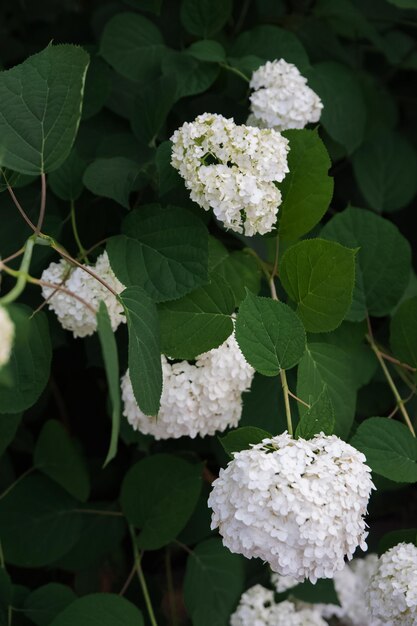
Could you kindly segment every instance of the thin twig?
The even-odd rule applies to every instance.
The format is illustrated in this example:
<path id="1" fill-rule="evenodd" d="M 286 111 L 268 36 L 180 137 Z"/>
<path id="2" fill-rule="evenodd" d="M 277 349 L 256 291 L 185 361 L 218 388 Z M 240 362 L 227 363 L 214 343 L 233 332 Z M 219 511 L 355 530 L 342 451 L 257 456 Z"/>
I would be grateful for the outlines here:
<path id="1" fill-rule="evenodd" d="M 42 228 L 45 216 L 46 200 L 46 177 L 43 172 L 41 175 L 41 198 L 39 216 L 38 221 L 35 232 L 38 234 L 40 233 Z"/>
<path id="2" fill-rule="evenodd" d="M 94 278 L 99 282 L 106 288 L 116 297 L 118 297 L 117 292 L 105 281 L 97 274 L 87 266 L 82 264 L 72 257 L 66 252 L 56 244 L 52 244 L 52 248 L 57 251 L 60 255 L 70 263 L 78 267 L 83 270 Z"/>
<path id="3" fill-rule="evenodd" d="M 135 532 L 133 527 L 129 525 L 129 529 L 131 536 L 135 562 L 137 575 L 141 587 L 148 613 L 149 619 L 152 625 L 153 626 L 158 626 L 157 623 L 149 593 L 141 564 L 142 556 L 139 552 L 137 547 L 136 540 Z"/>
<path id="4" fill-rule="evenodd" d="M 8 191 L 15 205 L 19 211 L 23 218 L 31 229 L 36 233 L 37 232 L 37 228 L 36 227 L 30 219 L 20 204 L 17 198 L 14 193 L 13 189 L 10 186 L 6 180 L 6 182 Z"/>
<path id="5" fill-rule="evenodd" d="M 307 403 L 294 394 L 289 388 L 288 390 L 288 394 L 294 399 L 309 409 L 312 407 Z"/>
<path id="6" fill-rule="evenodd" d="M 66 294 L 78 301 L 86 307 L 96 316 L 97 312 L 89 303 L 79 296 L 74 292 L 60 285 L 31 277 L 27 277 L 27 280 L 29 283 L 38 285 L 53 289 L 56 291 L 61 291 Z"/>
<path id="7" fill-rule="evenodd" d="M 23 247 L 19 249 L 19 250 L 5 258 L 1 259 L 0 259 L 2 263 L 7 263 L 22 255 L 24 253 L 25 247 Z"/>
<path id="8" fill-rule="evenodd" d="M 173 581 L 172 571 L 171 556 L 171 552 L 168 546 L 165 551 L 165 569 L 167 585 L 169 605 L 170 609 L 171 619 L 171 626 L 177 626 L 178 623 L 177 618 L 177 614 L 175 596 L 175 591 Z"/>
<path id="9" fill-rule="evenodd" d="M 118 595 L 122 596 L 125 594 L 129 587 L 133 579 L 136 572 L 136 564 L 135 561 L 130 572 Z"/>
<path id="10" fill-rule="evenodd" d="M 412 372 L 416 372 L 417 370 L 417 369 L 411 366 L 406 363 L 400 361 L 394 357 L 390 355 L 383 352 L 378 348 L 381 355 L 384 359 L 389 361 L 399 366 Z"/>

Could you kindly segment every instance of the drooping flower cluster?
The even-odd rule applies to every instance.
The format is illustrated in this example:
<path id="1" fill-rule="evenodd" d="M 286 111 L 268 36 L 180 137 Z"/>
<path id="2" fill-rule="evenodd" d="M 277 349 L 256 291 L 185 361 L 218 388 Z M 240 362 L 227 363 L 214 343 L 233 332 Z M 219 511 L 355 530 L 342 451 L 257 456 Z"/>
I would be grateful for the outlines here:
<path id="1" fill-rule="evenodd" d="M 372 618 L 381 620 L 382 624 L 387 624 L 391 626 L 415 626 L 417 622 L 417 547 L 410 543 L 400 543 L 386 552 L 379 558 L 375 572 L 371 579 L 366 595 Z"/>
<path id="2" fill-rule="evenodd" d="M 2 367 L 9 361 L 12 349 L 15 331 L 14 326 L 9 314 L 6 309 L 2 306 L 0 306 L 0 368 Z"/>
<path id="3" fill-rule="evenodd" d="M 327 623 L 321 618 L 320 614 L 313 605 L 306 607 L 298 607 L 291 601 L 275 602 L 273 591 L 267 589 L 260 585 L 256 585 L 242 594 L 239 604 L 230 621 L 231 626 L 327 626 Z"/>
<path id="4" fill-rule="evenodd" d="M 199 116 L 191 123 L 184 123 L 174 134 L 171 139 L 173 143 L 171 164 L 178 170 L 191 194 L 192 199 L 206 210 L 212 208 L 216 217 L 232 230 L 251 236 L 257 233 L 264 234 L 273 229 L 281 199 L 281 194 L 274 182 L 281 182 L 289 170 L 287 162 L 288 142 L 279 132 L 269 129 L 261 129 L 243 125 L 236 125 L 233 120 L 217 114 L 206 113 Z"/>
<path id="5" fill-rule="evenodd" d="M 345 615 L 349 622 L 353 626 L 384 626 L 380 620 L 372 618 L 370 612 L 366 599 L 366 592 L 369 586 L 371 578 L 375 574 L 378 562 L 378 558 L 376 554 L 370 554 L 363 558 L 354 559 L 351 563 L 346 563 L 344 568 L 334 576 L 334 583 L 337 594 Z"/>
<path id="6" fill-rule="evenodd" d="M 219 528 L 225 546 L 235 553 L 241 553 L 248 558 L 258 557 L 269 563 L 273 571 L 301 582 L 305 577 L 314 582 L 319 578 L 330 578 L 344 566 L 344 557 L 351 558 L 358 545 L 366 551 L 366 525 L 363 519 L 373 485 L 365 456 L 336 436 L 317 435 L 312 440 L 294 439 L 286 432 L 235 454 L 233 459 L 214 482 L 208 503 L 213 510 L 212 528 Z"/>
<path id="7" fill-rule="evenodd" d="M 105 302 L 109 315 L 113 331 L 122 323 L 126 321 L 123 312 L 123 307 L 109 290 L 95 278 L 79 267 L 72 268 L 66 261 L 62 260 L 58 263 L 52 263 L 43 271 L 42 280 L 51 284 L 64 287 L 68 291 L 77 295 L 81 300 L 76 299 L 68 293 L 50 287 L 43 286 L 42 291 L 43 298 L 47 299 L 49 308 L 54 311 L 63 327 L 73 332 L 74 337 L 83 337 L 93 334 L 97 327 L 96 315 L 83 303 L 87 303 L 97 312 L 101 300 Z M 97 259 L 96 264 L 90 267 L 101 278 L 117 293 L 121 293 L 125 287 L 116 277 L 111 268 L 107 252 L 103 252 Z"/>
<path id="8" fill-rule="evenodd" d="M 323 105 L 320 98 L 307 84 L 306 78 L 302 76 L 296 66 L 281 59 L 268 62 L 260 67 L 253 73 L 249 86 L 254 90 L 250 97 L 252 113 L 249 118 L 247 123 L 261 128 L 270 128 L 280 131 L 288 129 L 302 129 L 309 123 L 319 122 Z"/>
<path id="9" fill-rule="evenodd" d="M 241 393 L 249 390 L 255 370 L 245 361 L 233 334 L 221 346 L 197 357 L 195 365 L 184 361 L 172 364 L 162 355 L 163 389 L 161 400 L 161 407 L 157 417 L 149 417 L 142 413 L 134 398 L 129 372 L 122 378 L 122 396 L 124 404 L 124 414 L 134 429 L 153 436 L 157 439 L 178 438 L 182 436 L 188 436 L 193 438 L 197 436 L 213 435 L 217 431 L 222 431 L 229 427 L 236 427 L 241 416 L 242 406 Z"/>

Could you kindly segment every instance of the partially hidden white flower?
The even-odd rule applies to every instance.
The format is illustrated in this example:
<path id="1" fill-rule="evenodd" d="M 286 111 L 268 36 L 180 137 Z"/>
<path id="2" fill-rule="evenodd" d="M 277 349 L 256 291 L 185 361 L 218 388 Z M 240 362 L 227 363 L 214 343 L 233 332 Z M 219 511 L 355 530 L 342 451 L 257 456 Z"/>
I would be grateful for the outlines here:
<path id="1" fill-rule="evenodd" d="M 287 154 L 289 149 L 287 140 L 278 131 L 234 124 L 233 119 L 228 119 L 220 115 L 206 113 L 199 116 L 192 122 L 183 124 L 173 135 L 171 139 L 173 143 L 171 163 L 178 171 L 190 192 L 191 199 L 206 210 L 213 209 L 215 215 L 227 228 L 251 236 L 257 233 L 264 234 L 273 229 L 281 199 L 281 193 L 274 183 L 282 181 L 288 172 Z"/>
<path id="2" fill-rule="evenodd" d="M 382 624 L 390 626 L 415 626 L 417 622 L 417 547 L 410 543 L 400 543 L 386 552 L 379 558 L 375 572 L 370 581 L 366 594 L 368 605 L 373 619 L 381 620 Z"/>
<path id="3" fill-rule="evenodd" d="M 342 607 L 345 615 L 352 626 L 383 626 L 383 622 L 378 619 L 373 619 L 370 612 L 366 599 L 366 592 L 369 586 L 371 578 L 375 574 L 378 563 L 378 558 L 376 554 L 370 554 L 362 558 L 358 558 L 346 564 L 344 568 L 340 571 L 335 573 L 334 580 L 335 589 Z"/>
<path id="4" fill-rule="evenodd" d="M 303 129 L 307 124 L 318 122 L 320 118 L 323 105 L 321 99 L 307 84 L 307 79 L 303 77 L 295 65 L 288 63 L 282 58 L 265 64 L 258 68 L 252 75 L 250 87 L 254 90 L 250 97 L 251 105 L 251 114 L 248 119 L 247 123 L 261 128 L 269 128 L 281 131 L 288 129 Z"/>
<path id="5" fill-rule="evenodd" d="M 213 510 L 211 528 L 218 528 L 226 547 L 249 558 L 258 557 L 270 564 L 272 570 L 284 576 L 289 576 L 300 582 L 306 578 L 314 582 L 319 578 L 332 578 L 336 571 L 343 569 L 345 556 L 350 560 L 358 546 L 366 550 L 366 525 L 364 520 L 371 491 L 374 487 L 364 455 L 336 436 L 317 435 L 312 440 L 294 439 L 286 432 L 234 454 L 233 459 L 214 482 L 208 503 Z"/>
<path id="6" fill-rule="evenodd" d="M 126 321 L 122 306 L 113 294 L 95 278 L 80 268 L 69 265 L 64 259 L 57 263 L 52 263 L 42 272 L 41 280 L 58 286 L 62 285 L 67 290 L 77 295 L 97 311 L 101 300 L 106 304 L 112 327 L 114 332 L 120 324 Z M 63 328 L 73 332 L 74 337 L 84 337 L 92 334 L 96 331 L 97 325 L 96 315 L 80 301 L 68 293 L 49 287 L 43 286 L 42 291 L 43 297 L 48 300 L 48 307 L 54 311 Z M 124 285 L 118 280 L 111 268 L 107 252 L 104 252 L 98 257 L 96 263 L 90 268 L 111 287 L 118 295 L 125 289 Z"/>
<path id="7" fill-rule="evenodd" d="M 297 606 L 292 602 L 287 600 L 279 603 L 275 602 L 273 591 L 267 589 L 260 585 L 257 585 L 247 590 L 241 597 L 238 607 L 231 617 L 230 626 L 328 626 L 326 621 L 323 620 L 319 613 L 313 605 L 303 606 Z"/>
<path id="8" fill-rule="evenodd" d="M 0 306 L 0 368 L 4 366 L 9 360 L 11 355 L 13 344 L 15 332 L 15 328 L 13 323 L 7 310 L 2 306 Z"/>
<path id="9" fill-rule="evenodd" d="M 229 427 L 236 427 L 240 419 L 242 410 L 242 393 L 249 390 L 255 371 L 245 360 L 233 334 L 220 347 L 199 355 L 194 364 L 183 361 L 172 364 L 162 355 L 163 385 L 160 410 L 157 417 L 146 416 L 139 408 L 135 400 L 128 370 L 122 379 L 122 397 L 124 404 L 124 414 L 134 429 L 153 436 L 157 439 L 178 438 L 184 435 L 193 438 L 197 436 L 213 435 L 217 431 L 222 431 Z"/>

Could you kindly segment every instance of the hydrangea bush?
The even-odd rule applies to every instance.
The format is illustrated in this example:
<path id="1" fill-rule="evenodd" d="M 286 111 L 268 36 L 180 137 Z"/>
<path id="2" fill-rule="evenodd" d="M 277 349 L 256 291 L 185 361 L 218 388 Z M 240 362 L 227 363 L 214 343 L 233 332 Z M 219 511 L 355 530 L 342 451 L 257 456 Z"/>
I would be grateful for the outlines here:
<path id="1" fill-rule="evenodd" d="M 417 623 L 416 435 L 417 287 L 412 251 L 417 183 L 415 93 L 417 5 L 412 0 L 326 1 L 124 0 L 15 3 L 8 0 L 0 8 L 2 43 L 0 50 L 0 368 L 0 625 L 13 626 L 412 626 Z"/>

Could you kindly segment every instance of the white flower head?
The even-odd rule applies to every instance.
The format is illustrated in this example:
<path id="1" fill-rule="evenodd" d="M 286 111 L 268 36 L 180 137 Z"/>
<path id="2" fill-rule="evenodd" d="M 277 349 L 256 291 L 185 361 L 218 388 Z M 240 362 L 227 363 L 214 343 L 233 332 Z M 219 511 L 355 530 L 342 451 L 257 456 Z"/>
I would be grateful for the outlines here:
<path id="1" fill-rule="evenodd" d="M 261 129 L 243 125 L 236 125 L 232 119 L 228 119 L 220 115 L 206 113 L 199 116 L 191 123 L 186 122 L 175 132 L 171 139 L 173 143 L 171 163 L 183 178 L 193 200 L 206 210 L 212 208 L 217 218 L 225 224 L 226 228 L 251 236 L 256 233 L 263 234 L 273 229 L 282 195 L 274 183 L 283 180 L 288 171 L 287 154 L 289 149 L 287 140 L 277 131 L 270 129 Z"/>
<path id="2" fill-rule="evenodd" d="M 400 543 L 386 552 L 379 558 L 375 572 L 371 579 L 366 595 L 372 618 L 390 626 L 416 626 L 417 619 L 417 547 L 410 543 Z"/>
<path id="3" fill-rule="evenodd" d="M 370 554 L 363 558 L 358 558 L 346 564 L 344 568 L 340 571 L 335 573 L 334 580 L 335 589 L 344 612 L 349 621 L 352 626 L 383 626 L 383 623 L 377 619 L 372 619 L 365 595 L 372 577 L 376 571 L 378 563 L 378 558 L 376 554 Z"/>
<path id="4" fill-rule="evenodd" d="M 121 323 L 126 321 L 122 306 L 113 294 L 95 278 L 79 267 L 73 268 L 66 261 L 62 260 L 57 263 L 52 263 L 43 271 L 41 280 L 58 286 L 61 285 L 70 292 L 74 293 L 97 311 L 101 300 L 105 302 L 114 332 Z M 44 286 L 42 290 L 43 297 L 48 300 L 48 307 L 54 311 L 64 329 L 72 331 L 75 337 L 84 337 L 92 334 L 96 331 L 97 325 L 96 315 L 79 300 L 65 292 Z M 110 266 L 107 252 L 103 252 L 97 259 L 96 263 L 90 268 L 117 293 L 121 293 L 126 287 L 118 280 Z"/>
<path id="5" fill-rule="evenodd" d="M 288 129 L 302 129 L 309 123 L 319 122 L 323 105 L 318 95 L 308 86 L 306 78 L 302 76 L 296 66 L 281 59 L 268 62 L 260 67 L 253 73 L 249 86 L 254 90 L 250 97 L 252 113 L 249 117 L 247 123 L 262 128 L 270 128 L 280 131 Z"/>
<path id="6" fill-rule="evenodd" d="M 364 520 L 371 491 L 374 487 L 364 455 L 336 436 L 317 435 L 312 440 L 294 439 L 286 432 L 234 454 L 233 459 L 214 482 L 208 503 L 213 510 L 211 529 L 218 528 L 225 546 L 235 553 L 240 553 L 249 558 L 258 557 L 270 564 L 272 570 L 284 576 L 289 576 L 300 582 L 307 578 L 314 582 L 319 578 L 332 578 L 335 572 L 343 568 L 345 556 L 350 560 L 358 546 L 366 550 L 366 525 Z"/>
<path id="7" fill-rule="evenodd" d="M 184 436 L 193 438 L 197 436 L 213 435 L 217 431 L 222 431 L 229 427 L 236 427 L 240 419 L 242 410 L 242 393 L 249 389 L 254 375 L 254 369 L 245 361 L 233 334 L 221 346 L 197 357 L 194 365 L 184 361 L 172 364 L 162 355 L 163 385 L 160 410 L 157 417 L 147 416 L 138 408 L 134 395 L 128 371 L 122 379 L 122 397 L 124 404 L 124 414 L 134 429 L 153 436 L 157 439 L 178 438 Z"/>
<path id="8" fill-rule="evenodd" d="M 274 593 L 260 585 L 257 585 L 247 590 L 241 597 L 239 604 L 230 621 L 230 626 L 327 626 L 327 622 L 322 619 L 319 612 L 314 605 L 296 606 L 293 602 L 287 601 L 276 603 L 274 599 Z"/>
<path id="9" fill-rule="evenodd" d="M 15 328 L 13 323 L 7 310 L 2 306 L 0 306 L 0 368 L 4 366 L 9 360 L 11 355 L 13 344 L 14 337 L 15 333 Z"/>

